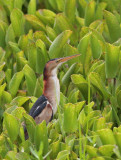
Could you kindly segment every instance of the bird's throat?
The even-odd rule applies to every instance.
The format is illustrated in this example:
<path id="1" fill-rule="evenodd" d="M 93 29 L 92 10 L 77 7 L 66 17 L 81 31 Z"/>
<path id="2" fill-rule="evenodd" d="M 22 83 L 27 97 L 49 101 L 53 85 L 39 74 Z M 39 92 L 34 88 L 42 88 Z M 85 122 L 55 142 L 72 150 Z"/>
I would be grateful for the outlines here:
<path id="1" fill-rule="evenodd" d="M 46 96 L 48 100 L 52 105 L 53 109 L 53 113 L 55 114 L 57 110 L 57 107 L 59 103 L 60 99 L 60 88 L 59 81 L 57 77 L 57 75 L 53 76 L 49 76 L 45 81 L 44 79 L 44 91 L 43 92 L 44 96 Z"/>

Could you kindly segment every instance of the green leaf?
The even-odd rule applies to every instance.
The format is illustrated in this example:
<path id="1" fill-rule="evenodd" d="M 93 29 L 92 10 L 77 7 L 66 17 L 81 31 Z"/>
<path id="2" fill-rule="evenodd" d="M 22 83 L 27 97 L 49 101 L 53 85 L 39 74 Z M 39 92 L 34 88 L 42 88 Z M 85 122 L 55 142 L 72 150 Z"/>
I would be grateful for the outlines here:
<path id="1" fill-rule="evenodd" d="M 86 100 L 87 100 L 87 99 L 88 95 L 87 97 L 88 93 L 88 86 L 87 82 L 82 75 L 77 74 L 73 74 L 71 77 L 72 81 L 78 88 Z"/>
<path id="2" fill-rule="evenodd" d="M 83 65 L 85 62 L 86 57 L 86 53 L 89 41 L 90 36 L 90 32 L 89 34 L 86 34 L 80 41 L 77 47 L 79 52 L 81 55 L 81 61 Z"/>
<path id="3" fill-rule="evenodd" d="M 17 97 L 16 97 L 12 100 L 10 104 L 12 105 L 16 105 L 20 107 L 21 106 L 27 101 L 31 98 L 27 97 L 19 96 Z"/>
<path id="4" fill-rule="evenodd" d="M 57 34 L 56 34 L 55 30 L 48 26 L 46 26 L 46 31 L 48 36 L 51 41 L 52 41 L 56 38 Z"/>
<path id="5" fill-rule="evenodd" d="M 103 145 L 107 145 L 112 144 L 112 145 L 116 144 L 116 143 L 113 133 L 111 129 L 105 128 L 107 129 L 102 129 L 97 131 L 98 134 L 101 140 Z"/>
<path id="6" fill-rule="evenodd" d="M 49 147 L 48 141 L 47 130 L 46 123 L 44 120 L 43 122 L 36 126 L 35 131 L 34 140 L 36 148 L 37 152 L 38 151 L 41 143 L 43 143 L 43 154 L 45 155 L 48 151 L 48 145 Z"/>
<path id="7" fill-rule="evenodd" d="M 99 92 L 103 97 L 104 99 L 108 99 L 110 95 L 106 88 L 105 87 L 103 82 L 100 77 L 98 73 L 91 72 L 89 75 L 90 82 L 92 83 L 92 84 Z"/>
<path id="8" fill-rule="evenodd" d="M 0 71 L 0 86 L 5 78 L 5 73 L 2 71 Z"/>
<path id="9" fill-rule="evenodd" d="M 70 36 L 72 32 L 73 31 L 67 30 L 58 35 L 54 41 L 52 43 L 49 49 L 49 54 L 50 58 L 53 58 L 62 57 L 63 53 L 62 55 L 62 49 L 65 44 Z"/>
<path id="10" fill-rule="evenodd" d="M 75 69 L 76 63 L 74 63 L 69 69 L 63 77 L 62 80 L 62 84 L 67 85 L 68 85 L 71 78 L 70 77 L 72 73 L 73 73 Z"/>
<path id="11" fill-rule="evenodd" d="M 64 160 L 68 158 L 69 158 L 70 151 L 66 150 L 62 150 L 64 151 L 60 151 L 58 154 L 57 159 L 60 160 Z"/>
<path id="12" fill-rule="evenodd" d="M 28 134 L 31 142 L 33 143 L 34 141 L 35 125 L 35 122 L 33 118 L 29 115 L 25 113 L 23 114 L 24 116 L 24 120 L 26 125 L 27 131 Z"/>
<path id="13" fill-rule="evenodd" d="M 113 154 L 114 145 L 102 145 L 104 146 L 100 146 L 98 150 L 100 154 L 104 156 L 109 156 L 110 158 Z"/>
<path id="14" fill-rule="evenodd" d="M 5 37 L 7 28 L 7 24 L 5 22 L 1 21 L 0 22 L 0 47 L 3 47 L 4 49 L 5 45 Z"/>
<path id="15" fill-rule="evenodd" d="M 29 43 L 27 50 L 28 54 L 28 62 L 30 67 L 35 71 L 36 71 L 36 65 L 37 51 L 36 46 L 34 42 L 30 42 L 32 43 Z"/>
<path id="16" fill-rule="evenodd" d="M 121 138 L 120 140 L 121 133 L 117 132 L 114 133 L 114 134 L 116 141 L 117 144 L 119 148 L 120 151 L 121 149 Z"/>
<path id="17" fill-rule="evenodd" d="M 106 74 L 107 78 L 115 78 L 116 75 L 119 67 L 119 54 L 120 52 L 119 47 L 112 45 L 108 43 L 106 45 L 106 58 L 105 56 L 106 64 Z"/>
<path id="18" fill-rule="evenodd" d="M 15 96 L 19 88 L 19 87 L 24 75 L 22 71 L 20 72 L 15 73 L 11 80 L 9 84 L 9 90 L 13 97 L 14 96 Z"/>
<path id="19" fill-rule="evenodd" d="M 16 37 L 18 37 L 22 35 L 23 33 L 24 35 L 24 18 L 23 13 L 18 9 L 16 8 L 12 10 L 10 17 L 13 29 Z"/>
<path id="20" fill-rule="evenodd" d="M 114 42 L 118 40 L 121 36 L 121 30 L 120 25 L 116 17 L 110 12 L 105 10 L 104 12 L 104 16 L 106 20 L 106 21 L 109 31 L 112 42 Z"/>
<path id="21" fill-rule="evenodd" d="M 59 140 L 55 142 L 54 141 L 51 145 L 50 143 L 50 147 L 52 151 L 50 155 L 50 156 L 52 159 L 56 159 L 57 155 L 59 152 L 61 148 L 61 145 Z"/>
<path id="22" fill-rule="evenodd" d="M 76 0 L 66 0 L 65 3 L 65 11 L 64 12 L 66 16 L 69 20 L 70 22 L 74 23 L 75 18 L 76 6 Z"/>
<path id="23" fill-rule="evenodd" d="M 12 24 L 10 24 L 6 32 L 5 40 L 8 45 L 9 40 L 10 41 L 13 42 L 15 42 L 15 35 Z"/>
<path id="24" fill-rule="evenodd" d="M 24 68 L 23 67 L 23 71 L 25 76 L 27 88 L 28 93 L 30 94 L 28 95 L 33 95 L 36 83 L 36 77 L 34 71 L 26 64 Z"/>
<path id="25" fill-rule="evenodd" d="M 90 1 L 87 5 L 85 12 L 85 26 L 89 26 L 94 20 L 95 16 L 95 1 Z"/>
<path id="26" fill-rule="evenodd" d="M 91 45 L 92 53 L 93 58 L 96 59 L 100 58 L 102 51 L 101 45 L 100 44 L 96 36 L 92 35 L 91 34 L 90 41 Z"/>
<path id="27" fill-rule="evenodd" d="M 28 7 L 28 14 L 33 14 L 34 15 L 36 11 L 36 0 L 30 0 Z"/>
<path id="28" fill-rule="evenodd" d="M 17 120 L 14 116 L 7 113 L 4 113 L 4 120 L 5 126 L 8 132 L 9 138 L 10 136 L 11 141 L 15 141 L 18 135 L 19 131 L 19 124 Z"/>
<path id="29" fill-rule="evenodd" d="M 21 10 L 22 8 L 22 6 L 24 2 L 24 0 L 14 0 L 14 8 L 17 8 Z"/>
<path id="30" fill-rule="evenodd" d="M 90 157 L 97 157 L 97 148 L 92 147 L 94 146 L 86 145 L 86 150 Z"/>
<path id="31" fill-rule="evenodd" d="M 77 115 L 75 105 L 74 105 L 70 103 L 66 104 L 65 103 L 64 110 L 64 120 L 63 124 L 65 132 L 67 133 L 71 133 L 76 131 L 77 129 L 78 123 L 77 119 Z"/>
<path id="32" fill-rule="evenodd" d="M 25 15 L 26 22 L 27 20 L 32 26 L 35 30 L 41 30 L 45 31 L 46 29 L 45 30 L 45 25 L 39 20 L 40 19 L 33 15 Z"/>

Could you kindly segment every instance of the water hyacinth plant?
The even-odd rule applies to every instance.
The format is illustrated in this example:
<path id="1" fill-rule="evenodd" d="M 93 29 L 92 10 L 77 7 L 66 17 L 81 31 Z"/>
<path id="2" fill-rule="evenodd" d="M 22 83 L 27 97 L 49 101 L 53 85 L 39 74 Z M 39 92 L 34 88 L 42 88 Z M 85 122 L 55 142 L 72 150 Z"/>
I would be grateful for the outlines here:
<path id="1" fill-rule="evenodd" d="M 105 160 L 121 159 L 121 6 L 121 0 L 114 0 L 57 0 L 0 0 L 0 159 L 13 160 L 21 160 L 25 159 L 30 160 L 42 160 L 46 159 L 68 160 L 81 159 L 86 160 L 90 159 L 97 160 Z M 37 125 L 33 119 L 28 113 L 36 99 L 43 94 L 43 70 L 46 63 L 50 59 L 74 55 L 75 54 L 80 54 L 80 56 L 69 61 L 60 68 L 58 75 L 60 82 L 61 93 L 60 94 L 60 103 L 56 114 L 53 119 L 47 126 L 44 120 L 41 124 Z M 23 121 L 26 123 L 29 139 L 25 141 L 24 130 L 22 125 Z"/>

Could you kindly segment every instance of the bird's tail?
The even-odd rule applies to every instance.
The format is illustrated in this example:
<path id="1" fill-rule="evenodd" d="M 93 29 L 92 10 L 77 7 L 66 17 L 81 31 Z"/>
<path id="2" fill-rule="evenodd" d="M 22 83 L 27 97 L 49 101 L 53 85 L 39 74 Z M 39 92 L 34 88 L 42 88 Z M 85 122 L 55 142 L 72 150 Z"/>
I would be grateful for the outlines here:
<path id="1" fill-rule="evenodd" d="M 28 133 L 26 127 L 27 126 L 24 126 L 24 130 L 25 140 L 29 139 L 28 138 Z"/>
<path id="2" fill-rule="evenodd" d="M 29 139 L 28 138 L 28 134 L 26 126 L 24 122 L 22 122 L 22 124 L 24 131 L 25 140 Z"/>

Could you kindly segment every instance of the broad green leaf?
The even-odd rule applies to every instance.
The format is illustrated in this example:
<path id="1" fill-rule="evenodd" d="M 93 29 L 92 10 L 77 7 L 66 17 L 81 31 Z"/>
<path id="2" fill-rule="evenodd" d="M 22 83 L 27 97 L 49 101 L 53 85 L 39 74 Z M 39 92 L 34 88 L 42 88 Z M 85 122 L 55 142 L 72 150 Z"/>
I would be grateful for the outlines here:
<path id="1" fill-rule="evenodd" d="M 84 17 L 85 11 L 87 5 L 87 1 L 83 0 L 79 0 L 78 3 L 78 8 L 79 6 L 78 10 L 80 17 Z"/>
<path id="2" fill-rule="evenodd" d="M 19 97 L 16 97 L 12 100 L 10 104 L 13 105 L 17 105 L 19 107 L 23 105 L 23 104 L 31 98 L 27 97 L 17 96 Z"/>
<path id="3" fill-rule="evenodd" d="M 100 146 L 98 150 L 99 153 L 104 156 L 109 156 L 110 158 L 113 154 L 114 145 L 107 145 L 109 144 L 101 146 Z"/>
<path id="4" fill-rule="evenodd" d="M 36 11 L 36 16 L 41 20 L 39 21 L 43 21 L 41 22 L 46 25 L 53 26 L 54 24 L 54 17 L 52 16 L 44 16 L 43 10 L 39 9 L 41 10 Z"/>
<path id="5" fill-rule="evenodd" d="M 14 42 L 15 42 L 15 35 L 12 24 L 10 24 L 6 32 L 5 40 L 7 45 L 9 43 L 7 42 L 11 42 L 9 41 Z"/>
<path id="6" fill-rule="evenodd" d="M 56 0 L 57 6 L 59 11 L 64 11 L 65 0 L 61 0 L 60 2 L 60 0 Z"/>
<path id="7" fill-rule="evenodd" d="M 16 37 L 18 37 L 22 35 L 23 33 L 24 35 L 24 17 L 22 12 L 20 12 L 22 11 L 16 8 L 12 10 L 10 17 L 13 29 Z"/>
<path id="8" fill-rule="evenodd" d="M 23 107 L 17 107 L 16 109 L 11 112 L 11 114 L 20 120 L 21 120 L 22 117 L 23 119 L 23 113 L 25 113 L 26 112 Z"/>
<path id="9" fill-rule="evenodd" d="M 63 124 L 65 132 L 67 133 L 71 133 L 76 131 L 77 129 L 78 124 L 77 117 L 76 109 L 74 104 L 68 103 L 69 104 L 65 104 L 64 109 L 64 120 Z"/>
<path id="10" fill-rule="evenodd" d="M 70 23 L 67 17 L 60 13 L 61 14 L 57 14 L 56 17 L 55 21 L 54 30 L 55 30 L 57 34 L 59 34 L 64 31 L 69 30 L 73 31 L 72 32 L 71 37 L 70 35 L 70 40 L 71 42 L 70 43 L 74 45 L 75 43 L 76 45 L 78 37 L 77 30 L 73 27 L 72 23 Z"/>
<path id="11" fill-rule="evenodd" d="M 72 81 L 78 88 L 86 100 L 87 100 L 88 90 L 88 86 L 87 82 L 82 75 L 78 74 L 73 74 L 71 77 Z"/>
<path id="12" fill-rule="evenodd" d="M 18 53 L 16 52 L 20 52 L 20 50 L 17 43 L 11 42 L 9 42 L 9 44 L 13 52 Z"/>
<path id="13" fill-rule="evenodd" d="M 7 24 L 5 23 L 6 22 L 0 21 L 0 47 L 4 48 L 5 46 L 5 37 L 7 28 Z"/>
<path id="14" fill-rule="evenodd" d="M 93 86 L 98 90 L 96 91 L 100 91 L 98 92 L 104 97 L 102 98 L 108 99 L 110 95 L 106 88 L 105 87 L 105 86 L 98 73 L 91 72 L 89 75 L 90 82 L 91 82 Z"/>
<path id="15" fill-rule="evenodd" d="M 0 20 L 1 20 L 7 23 L 8 25 L 8 19 L 6 11 L 4 8 L 4 6 L 3 8 L 1 4 L 0 9 Z"/>
<path id="16" fill-rule="evenodd" d="M 24 74 L 25 76 L 27 88 L 27 90 L 29 94 L 29 95 L 33 95 L 34 93 L 34 91 L 36 83 L 36 77 L 34 71 L 26 64 L 24 68 L 23 69 Z"/>
<path id="17" fill-rule="evenodd" d="M 120 150 L 121 150 L 121 138 L 120 140 L 121 133 L 117 132 L 114 133 L 114 134 L 116 141 L 117 144 Z"/>
<path id="18" fill-rule="evenodd" d="M 41 143 L 43 143 L 44 150 L 43 151 L 44 156 L 48 151 L 48 145 L 49 147 L 48 141 L 47 130 L 46 123 L 44 120 L 43 122 L 36 126 L 35 131 L 34 140 L 37 151 L 38 151 Z"/>
<path id="19" fill-rule="evenodd" d="M 2 71 L 0 71 L 0 86 L 5 78 L 5 73 Z"/>
<path id="20" fill-rule="evenodd" d="M 66 0 L 65 3 L 65 8 L 64 12 L 66 16 L 69 20 L 70 22 L 74 23 L 75 18 L 76 6 L 76 0 Z"/>
<path id="21" fill-rule="evenodd" d="M 78 48 L 76 48 L 71 45 L 67 43 L 67 44 L 64 45 L 63 50 L 65 57 L 67 56 L 71 56 L 76 54 L 80 54 L 78 50 L 76 49 Z M 80 62 L 80 56 L 75 58 L 74 58 L 66 62 L 69 66 L 69 67 L 75 63 Z M 75 67 L 76 67 L 76 66 L 75 65 Z"/>
<path id="22" fill-rule="evenodd" d="M 14 151 L 9 151 L 5 157 L 5 158 L 9 160 L 10 159 L 11 160 L 15 160 L 15 157 L 17 153 Z"/>
<path id="23" fill-rule="evenodd" d="M 50 28 L 52 27 L 46 26 L 46 31 L 48 36 L 51 41 L 53 41 L 56 37 L 57 35 L 55 31 L 53 30 L 55 29 Z"/>
<path id="24" fill-rule="evenodd" d="M 10 136 L 11 141 L 15 141 L 18 135 L 19 131 L 19 124 L 17 120 L 13 115 L 6 113 L 4 113 L 4 120 L 5 126 L 8 132 L 9 138 Z"/>
<path id="25" fill-rule="evenodd" d="M 107 128 L 108 129 L 102 129 L 97 131 L 98 134 L 101 140 L 103 145 L 105 145 L 112 144 L 112 145 L 116 144 L 116 143 L 112 130 Z"/>
<path id="26" fill-rule="evenodd" d="M 52 150 L 51 154 L 50 152 L 50 156 L 52 159 L 56 159 L 57 155 L 60 151 L 61 147 L 60 141 L 59 140 L 55 142 L 54 141 L 51 145 L 50 143 L 50 147 Z"/>
<path id="27" fill-rule="evenodd" d="M 71 78 L 71 75 L 74 71 L 76 64 L 75 62 L 68 70 L 64 76 L 63 76 L 62 80 L 62 84 L 67 85 L 68 85 Z"/>
<path id="28" fill-rule="evenodd" d="M 25 113 L 22 115 L 24 116 L 24 120 L 26 125 L 27 131 L 29 138 L 32 143 L 34 142 L 34 138 L 35 128 L 35 122 L 33 118 L 29 115 Z"/>
<path id="29" fill-rule="evenodd" d="M 52 43 L 49 49 L 49 54 L 50 58 L 53 58 L 62 57 L 63 53 L 62 55 L 62 49 L 65 43 L 66 43 L 72 32 L 73 31 L 67 30 L 58 35 L 54 41 Z"/>
<path id="30" fill-rule="evenodd" d="M 41 49 L 39 48 L 37 48 L 37 52 L 36 61 L 36 71 L 37 73 L 42 74 L 45 66 L 45 58 Z"/>
<path id="31" fill-rule="evenodd" d="M 92 23 L 94 21 L 95 15 L 95 1 L 92 1 L 88 3 L 86 7 L 85 14 L 85 26 L 89 26 L 91 22 Z"/>
<path id="32" fill-rule="evenodd" d="M 103 18 L 103 10 L 101 6 L 101 3 L 98 4 L 97 2 L 97 6 L 95 7 L 97 7 L 95 13 L 95 20 L 100 20 L 98 19 L 102 20 Z"/>
<path id="33" fill-rule="evenodd" d="M 19 88 L 19 87 L 24 75 L 22 71 L 20 72 L 15 73 L 11 80 L 9 84 L 9 90 L 13 97 L 14 96 L 15 96 Z"/>
<path id="34" fill-rule="evenodd" d="M 90 157 L 97 157 L 98 153 L 97 155 L 97 148 L 92 147 L 94 146 L 86 145 L 86 150 Z"/>
<path id="35" fill-rule="evenodd" d="M 28 62 L 30 67 L 35 71 L 36 71 L 36 62 L 37 54 L 37 50 L 36 46 L 34 42 L 30 42 L 32 43 L 29 43 L 27 50 L 28 54 Z"/>
<path id="36" fill-rule="evenodd" d="M 106 58 L 105 56 L 106 64 L 106 74 L 107 78 L 115 78 L 116 75 L 119 67 L 119 47 L 112 45 L 108 43 L 106 45 Z"/>
<path id="37" fill-rule="evenodd" d="M 121 36 L 121 30 L 120 25 L 116 17 L 110 12 L 105 10 L 104 12 L 104 16 L 106 20 L 106 21 L 109 31 L 112 42 L 114 42 L 118 40 Z"/>
<path id="38" fill-rule="evenodd" d="M 36 47 L 39 47 L 41 50 L 44 56 L 46 62 L 47 61 L 49 60 L 49 56 L 47 51 L 45 43 L 40 39 L 39 38 L 36 42 Z"/>
<path id="39" fill-rule="evenodd" d="M 2 96 L 2 103 L 5 104 L 10 103 L 12 101 L 12 97 L 10 93 L 6 91 L 3 91 Z"/>
<path id="40" fill-rule="evenodd" d="M 14 8 L 17 8 L 21 10 L 22 8 L 22 6 L 24 2 L 24 0 L 14 0 Z"/>
<path id="41" fill-rule="evenodd" d="M 67 160 L 65 159 L 69 158 L 70 151 L 66 150 L 62 150 L 64 151 L 60 151 L 57 156 L 57 159 L 60 160 Z"/>
<path id="42" fill-rule="evenodd" d="M 77 47 L 79 52 L 81 55 L 81 61 L 83 65 L 85 62 L 86 57 L 86 53 L 89 41 L 90 36 L 90 32 L 89 34 L 86 34 L 80 41 Z"/>
<path id="43" fill-rule="evenodd" d="M 5 62 L 0 62 L 0 70 L 1 72 L 4 67 L 5 65 Z"/>
<path id="44" fill-rule="evenodd" d="M 26 22 L 27 20 L 32 26 L 35 30 L 41 30 L 45 31 L 45 25 L 39 20 L 40 19 L 33 15 L 25 15 Z"/>
<path id="45" fill-rule="evenodd" d="M 28 40 L 32 40 L 33 36 L 33 31 L 31 30 L 30 29 L 27 35 L 24 35 L 20 36 L 18 43 L 19 48 L 25 52 L 26 58 L 28 58 L 27 49 L 28 49 L 28 45 L 30 41 Z"/>
<path id="46" fill-rule="evenodd" d="M 75 91 L 74 89 L 69 95 L 68 97 L 68 101 L 71 103 L 77 103 L 79 95 L 79 92 L 80 94 L 79 90 Z"/>
<path id="47" fill-rule="evenodd" d="M 100 43 L 97 38 L 97 37 L 92 34 L 90 38 L 91 47 L 92 51 L 92 55 L 94 59 L 96 59 L 100 58 L 102 51 L 102 49 Z"/>
<path id="48" fill-rule="evenodd" d="M 36 11 L 36 0 L 30 0 L 28 7 L 28 14 L 33 14 L 34 15 Z"/>
<path id="49" fill-rule="evenodd" d="M 20 152 L 16 154 L 16 160 L 23 160 L 24 159 L 31 160 L 30 155 L 24 152 Z"/>
<path id="50" fill-rule="evenodd" d="M 4 84 L 0 86 L 0 103 L 1 101 L 1 97 L 3 93 L 4 89 L 5 91 L 6 83 L 4 83 Z"/>
<path id="51" fill-rule="evenodd" d="M 26 64 L 28 64 L 28 62 L 25 57 L 23 51 L 21 51 L 17 53 L 16 56 L 16 63 L 17 71 L 21 71 Z"/>
<path id="52" fill-rule="evenodd" d="M 39 82 L 39 80 L 37 79 L 35 88 L 34 93 L 35 98 L 36 97 L 40 97 L 43 93 L 43 89 Z"/>

